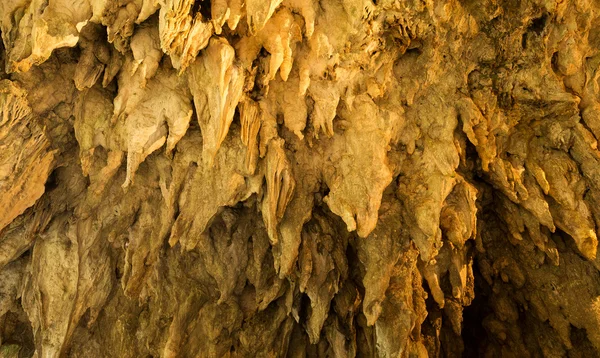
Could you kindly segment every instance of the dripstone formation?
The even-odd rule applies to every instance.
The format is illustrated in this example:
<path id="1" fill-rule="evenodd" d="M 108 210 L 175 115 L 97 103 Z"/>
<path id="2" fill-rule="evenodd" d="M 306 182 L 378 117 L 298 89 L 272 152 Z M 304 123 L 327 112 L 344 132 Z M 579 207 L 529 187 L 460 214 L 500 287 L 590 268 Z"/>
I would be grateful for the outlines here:
<path id="1" fill-rule="evenodd" d="M 600 355 L 600 257 L 597 253 L 600 214 L 600 2 L 582 0 L 0 0 L 0 102 L 0 357 L 595 357 Z"/>

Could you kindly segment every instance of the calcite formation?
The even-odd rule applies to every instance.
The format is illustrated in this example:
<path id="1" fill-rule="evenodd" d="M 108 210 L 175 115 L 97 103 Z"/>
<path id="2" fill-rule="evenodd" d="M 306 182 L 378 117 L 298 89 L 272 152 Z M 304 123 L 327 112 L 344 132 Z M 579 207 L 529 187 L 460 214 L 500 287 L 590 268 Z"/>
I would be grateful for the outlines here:
<path id="1" fill-rule="evenodd" d="M 600 357 L 600 257 L 597 253 L 600 213 L 600 2 L 581 0 L 1 0 L 0 11 L 0 357 Z"/>

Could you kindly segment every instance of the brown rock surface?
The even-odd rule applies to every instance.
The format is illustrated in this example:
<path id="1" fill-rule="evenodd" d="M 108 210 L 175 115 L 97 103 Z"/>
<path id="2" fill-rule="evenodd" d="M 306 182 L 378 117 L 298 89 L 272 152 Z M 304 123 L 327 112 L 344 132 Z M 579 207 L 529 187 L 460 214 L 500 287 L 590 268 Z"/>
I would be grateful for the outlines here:
<path id="1" fill-rule="evenodd" d="M 600 357 L 600 257 L 597 252 L 600 215 L 600 2 L 581 0 L 405 0 L 1 0 L 0 5 L 0 353 L 0 357 L 561 357 Z"/>

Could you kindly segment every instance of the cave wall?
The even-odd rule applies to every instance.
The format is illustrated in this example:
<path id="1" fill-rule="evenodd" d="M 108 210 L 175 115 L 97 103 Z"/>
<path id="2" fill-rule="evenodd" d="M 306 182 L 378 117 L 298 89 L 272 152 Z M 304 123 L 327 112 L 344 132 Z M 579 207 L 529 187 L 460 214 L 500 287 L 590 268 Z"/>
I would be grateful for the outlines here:
<path id="1" fill-rule="evenodd" d="M 600 85 L 600 2 L 588 0 L 395 0 L 1 0 L 0 5 L 0 357 L 457 357 L 592 357 L 600 355 L 600 260 L 597 256 L 597 227 L 600 222 Z"/>

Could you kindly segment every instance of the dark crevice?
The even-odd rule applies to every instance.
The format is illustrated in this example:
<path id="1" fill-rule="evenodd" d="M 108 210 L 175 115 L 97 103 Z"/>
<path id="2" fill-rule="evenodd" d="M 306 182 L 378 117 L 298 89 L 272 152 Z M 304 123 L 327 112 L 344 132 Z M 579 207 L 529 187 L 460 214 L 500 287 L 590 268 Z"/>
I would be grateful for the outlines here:
<path id="1" fill-rule="evenodd" d="M 58 187 L 58 184 L 56 176 L 56 170 L 55 170 L 51 172 L 45 184 L 45 192 L 49 192 Z"/>
<path id="2" fill-rule="evenodd" d="M 539 17 L 532 20 L 527 28 L 527 32 L 532 32 L 538 34 L 536 35 L 541 35 L 544 30 L 545 29 L 548 17 L 548 14 L 544 13 L 543 15 Z"/>
<path id="3" fill-rule="evenodd" d="M 211 20 L 212 19 L 211 10 L 211 0 L 205 0 L 201 1 L 201 2 L 197 0 L 194 4 L 194 7 L 199 7 L 199 9 L 196 9 L 196 13 L 198 10 L 202 15 L 203 18 L 207 20 Z"/>
<path id="4" fill-rule="evenodd" d="M 198 0 L 197 0 L 193 3 L 190 14 L 194 15 L 199 12 L 202 5 L 202 1 Z"/>
<path id="5" fill-rule="evenodd" d="M 418 57 L 419 56 L 423 53 L 422 49 L 419 47 L 415 47 L 411 48 L 408 48 L 405 53 L 405 55 L 410 55 Z"/>
<path id="6" fill-rule="evenodd" d="M 481 274 L 477 264 L 473 264 L 473 271 L 475 282 L 475 297 L 470 306 L 465 307 L 463 313 L 462 339 L 464 343 L 465 350 L 462 357 L 471 358 L 482 357 L 482 350 L 488 338 L 487 332 L 484 328 L 482 323 L 484 318 L 491 313 L 488 301 L 491 293 L 491 289 Z"/>

